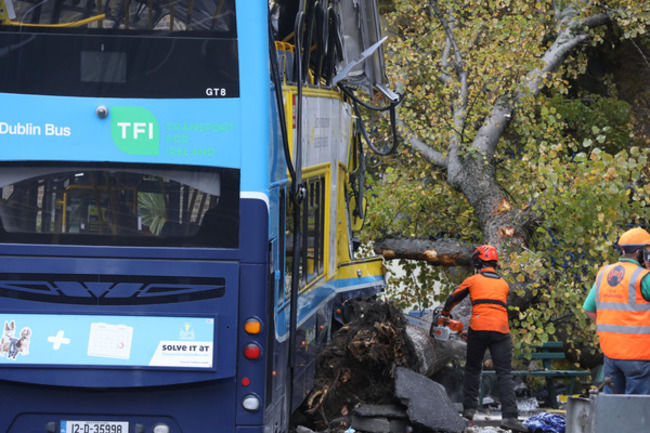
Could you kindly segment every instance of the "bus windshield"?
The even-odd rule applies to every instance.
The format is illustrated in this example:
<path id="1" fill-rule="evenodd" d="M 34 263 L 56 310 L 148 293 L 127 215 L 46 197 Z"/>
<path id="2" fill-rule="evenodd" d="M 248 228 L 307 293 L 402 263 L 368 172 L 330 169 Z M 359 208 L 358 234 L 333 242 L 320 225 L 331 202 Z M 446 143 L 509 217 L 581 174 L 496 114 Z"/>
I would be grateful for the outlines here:
<path id="1" fill-rule="evenodd" d="M 0 203 L 0 242 L 11 242 L 51 244 L 236 248 L 238 244 L 239 218 L 239 174 L 237 170 L 194 168 L 190 170 L 154 166 L 132 167 L 128 166 L 102 167 L 62 167 L 47 165 L 19 167 L 13 166 L 0 168 L 0 188 L 2 199 Z"/>
<path id="2" fill-rule="evenodd" d="M 89 29 L 104 29 L 120 33 L 125 31 L 146 30 L 157 32 L 215 32 L 228 34 L 233 38 L 235 29 L 235 0 L 119 0 L 109 0 L 95 2 L 94 0 L 44 0 L 40 1 L 24 0 L 0 0 L 6 4 L 9 19 L 2 22 L 5 27 L 17 27 L 24 31 L 34 27 L 56 29 L 63 32 L 68 32 L 74 28 L 83 26 Z"/>

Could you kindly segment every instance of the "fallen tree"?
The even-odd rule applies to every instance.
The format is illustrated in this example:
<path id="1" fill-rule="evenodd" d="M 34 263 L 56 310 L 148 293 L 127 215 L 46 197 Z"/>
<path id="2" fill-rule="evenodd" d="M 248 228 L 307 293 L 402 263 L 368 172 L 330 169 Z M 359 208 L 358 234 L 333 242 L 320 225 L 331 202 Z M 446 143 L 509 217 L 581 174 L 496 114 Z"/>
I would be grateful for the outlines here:
<path id="1" fill-rule="evenodd" d="M 351 301 L 345 311 L 349 321 L 333 335 L 331 342 L 320 350 L 317 355 L 314 387 L 299 411 L 299 422 L 320 431 L 339 418 L 351 415 L 354 409 L 364 404 L 383 405 L 401 405 L 395 394 L 395 371 L 399 366 L 429 377 L 454 360 L 463 358 L 465 353 L 465 342 L 459 341 L 440 342 L 429 338 L 430 319 L 415 324 L 408 321 L 400 310 L 390 303 L 369 299 Z"/>

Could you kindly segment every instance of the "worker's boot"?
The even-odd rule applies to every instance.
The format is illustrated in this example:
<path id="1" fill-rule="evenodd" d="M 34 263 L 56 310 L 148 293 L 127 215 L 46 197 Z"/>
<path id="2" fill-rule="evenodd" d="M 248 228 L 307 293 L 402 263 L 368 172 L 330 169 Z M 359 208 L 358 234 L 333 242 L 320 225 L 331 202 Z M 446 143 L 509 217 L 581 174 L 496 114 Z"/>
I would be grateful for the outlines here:
<path id="1" fill-rule="evenodd" d="M 514 432 L 521 432 L 523 433 L 528 432 L 528 428 L 516 418 L 504 418 L 501 422 L 500 427 L 504 429 L 508 429 Z"/>
<path id="2" fill-rule="evenodd" d="M 465 418 L 470 421 L 472 421 L 475 414 L 476 410 L 472 408 L 464 408 L 462 416 Z"/>

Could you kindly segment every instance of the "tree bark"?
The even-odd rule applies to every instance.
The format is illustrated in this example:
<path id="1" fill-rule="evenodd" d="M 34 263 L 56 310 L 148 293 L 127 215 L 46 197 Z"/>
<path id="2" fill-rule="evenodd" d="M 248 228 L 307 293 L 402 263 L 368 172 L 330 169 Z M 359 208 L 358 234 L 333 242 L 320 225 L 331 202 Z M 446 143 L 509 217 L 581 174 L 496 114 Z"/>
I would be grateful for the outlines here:
<path id="1" fill-rule="evenodd" d="M 374 245 L 375 252 L 382 255 L 387 259 L 392 259 L 401 258 L 426 261 L 436 266 L 469 266 L 471 263 L 472 247 L 451 239 L 429 240 L 402 238 L 389 238 L 376 241 Z"/>

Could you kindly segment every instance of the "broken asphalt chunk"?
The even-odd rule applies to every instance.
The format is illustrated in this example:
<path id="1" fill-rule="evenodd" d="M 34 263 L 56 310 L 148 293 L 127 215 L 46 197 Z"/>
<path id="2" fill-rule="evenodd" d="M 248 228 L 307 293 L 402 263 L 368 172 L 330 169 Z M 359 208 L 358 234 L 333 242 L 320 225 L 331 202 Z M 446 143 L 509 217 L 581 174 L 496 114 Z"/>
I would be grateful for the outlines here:
<path id="1" fill-rule="evenodd" d="M 366 417 L 382 417 L 391 418 L 408 419 L 406 409 L 398 405 L 388 404 L 362 404 L 354 409 L 353 413 L 356 415 Z"/>
<path id="2" fill-rule="evenodd" d="M 407 413 L 412 424 L 431 431 L 447 433 L 461 433 L 467 425 L 467 421 L 460 416 L 445 389 L 442 385 L 421 374 L 403 367 L 398 367 L 395 371 L 395 395 L 407 408 Z"/>

